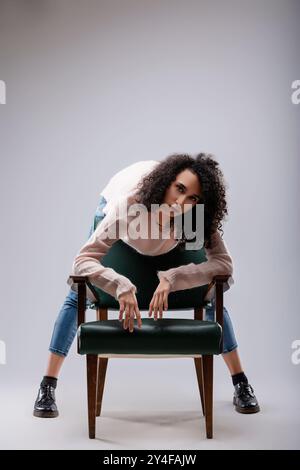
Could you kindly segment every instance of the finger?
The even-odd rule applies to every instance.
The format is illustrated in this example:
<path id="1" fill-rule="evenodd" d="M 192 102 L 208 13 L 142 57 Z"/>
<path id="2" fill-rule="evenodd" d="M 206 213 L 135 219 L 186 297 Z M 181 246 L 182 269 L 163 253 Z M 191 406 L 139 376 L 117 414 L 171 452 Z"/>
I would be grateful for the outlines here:
<path id="1" fill-rule="evenodd" d="M 133 332 L 134 328 L 134 310 L 135 306 L 133 305 L 131 305 L 130 310 L 129 328 L 129 331 L 132 332 Z"/>
<path id="2" fill-rule="evenodd" d="M 159 298 L 158 294 L 155 295 L 154 308 L 154 320 L 157 320 L 158 310 L 158 304 Z"/>
<path id="3" fill-rule="evenodd" d="M 122 321 L 124 309 L 124 301 L 122 300 L 119 301 L 120 305 L 119 317 L 119 321 Z"/>
<path id="4" fill-rule="evenodd" d="M 135 311 L 137 319 L 138 327 L 141 328 L 142 324 L 141 314 L 137 303 L 136 302 Z"/>
<path id="5" fill-rule="evenodd" d="M 167 311 L 168 309 L 168 294 L 166 291 L 163 296 L 163 298 L 164 310 Z"/>
<path id="6" fill-rule="evenodd" d="M 152 296 L 152 299 L 150 303 L 149 309 L 148 316 L 151 317 L 153 308 L 153 303 L 154 299 Z"/>
<path id="7" fill-rule="evenodd" d="M 163 318 L 163 294 L 162 292 L 159 296 L 159 314 L 160 318 Z"/>
<path id="8" fill-rule="evenodd" d="M 127 323 L 127 329 L 130 330 L 131 326 L 131 315 L 132 307 L 130 303 L 128 305 Z"/>
<path id="9" fill-rule="evenodd" d="M 125 309 L 125 314 L 124 325 L 124 329 L 127 329 L 128 327 L 128 323 L 130 312 L 130 307 L 128 303 L 127 302 Z"/>

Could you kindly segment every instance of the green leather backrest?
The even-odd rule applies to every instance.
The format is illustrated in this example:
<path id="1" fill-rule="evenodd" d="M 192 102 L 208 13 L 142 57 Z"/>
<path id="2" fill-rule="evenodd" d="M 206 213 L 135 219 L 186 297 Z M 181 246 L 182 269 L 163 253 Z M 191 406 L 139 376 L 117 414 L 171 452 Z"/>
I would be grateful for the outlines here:
<path id="1" fill-rule="evenodd" d="M 140 310 L 148 310 L 153 294 L 159 282 L 157 274 L 157 270 L 166 270 L 170 268 L 191 263 L 199 264 L 207 260 L 204 248 L 197 250 L 187 250 L 177 247 L 166 253 L 158 256 L 143 255 L 121 240 L 117 240 L 112 246 L 101 262 L 104 266 L 113 268 L 117 272 L 125 276 L 130 279 L 132 283 L 136 285 L 137 291 L 136 296 Z M 170 310 L 183 309 L 189 309 L 206 305 L 204 298 L 207 292 L 208 285 L 169 293 L 168 302 L 168 307 Z M 90 287 L 98 298 L 98 302 L 92 305 L 91 308 L 102 307 L 119 310 L 119 303 L 115 298 L 102 290 L 88 283 Z"/>

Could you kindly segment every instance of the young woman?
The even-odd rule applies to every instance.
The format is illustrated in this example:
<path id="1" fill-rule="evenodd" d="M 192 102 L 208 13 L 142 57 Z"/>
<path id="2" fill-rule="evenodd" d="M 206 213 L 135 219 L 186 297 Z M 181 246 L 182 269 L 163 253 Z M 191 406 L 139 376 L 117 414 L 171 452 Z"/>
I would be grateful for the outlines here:
<path id="1" fill-rule="evenodd" d="M 82 247 L 74 260 L 72 274 L 89 276 L 93 284 L 115 297 L 120 305 L 119 320 L 122 321 L 124 315 L 123 327 L 133 333 L 135 317 L 138 328 L 142 327 L 142 320 L 136 297 L 136 287 L 129 279 L 110 268 L 102 265 L 101 260 L 116 240 L 121 239 L 141 253 L 154 256 L 162 254 L 179 247 L 184 249 L 187 241 L 183 230 L 180 238 L 175 237 L 174 222 L 176 215 L 185 213 L 190 210 L 195 211 L 197 204 L 204 204 L 204 246 L 208 261 L 200 264 L 193 263 L 157 272 L 159 282 L 149 306 L 149 316 L 153 316 L 154 320 L 162 316 L 167 307 L 169 292 L 210 284 L 214 276 L 220 274 L 229 274 L 230 278 L 224 287 L 226 291 L 233 282 L 232 276 L 233 266 L 232 259 L 220 234 L 224 217 L 228 214 L 224 179 L 218 163 L 209 155 L 201 153 L 194 157 L 186 154 L 173 154 L 161 161 L 140 161 L 125 168 L 114 175 L 102 192 L 87 242 Z M 55 417 L 59 415 L 55 399 L 55 390 L 60 369 L 76 334 L 77 328 L 77 286 L 69 277 L 67 281 L 71 288 L 67 296 L 56 320 L 49 349 L 50 353 L 46 372 L 41 382 L 33 413 L 36 417 Z M 252 387 L 248 382 L 239 358 L 237 343 L 228 311 L 223 307 L 224 323 L 223 328 L 224 342 L 222 355 L 231 375 L 234 388 L 233 402 L 237 411 L 243 413 L 255 413 L 260 409 Z M 127 207 L 137 203 L 146 208 L 144 215 L 149 226 L 158 230 L 159 237 L 131 237 L 130 232 L 117 230 L 112 237 L 108 230 L 116 223 L 120 229 L 121 217 L 116 209 L 121 202 L 126 203 Z M 212 289 L 206 298 L 211 300 L 205 310 L 206 320 L 212 320 L 215 306 Z M 95 299 L 92 292 L 87 288 L 87 308 Z M 126 228 L 135 215 L 126 218 Z M 165 207 L 173 209 L 166 218 Z M 170 236 L 163 235 L 168 226 Z"/>

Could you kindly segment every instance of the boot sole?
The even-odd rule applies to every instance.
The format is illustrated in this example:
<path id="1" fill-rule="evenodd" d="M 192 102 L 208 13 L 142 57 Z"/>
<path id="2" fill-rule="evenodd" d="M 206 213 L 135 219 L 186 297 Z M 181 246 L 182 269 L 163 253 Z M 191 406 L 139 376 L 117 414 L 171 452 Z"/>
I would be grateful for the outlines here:
<path id="1" fill-rule="evenodd" d="M 58 411 L 53 412 L 39 411 L 34 410 L 33 412 L 33 416 L 41 418 L 54 418 L 58 416 L 59 415 Z"/>
<path id="2" fill-rule="evenodd" d="M 235 406 L 235 410 L 240 413 L 245 414 L 249 414 L 256 413 L 260 411 L 260 408 L 258 404 L 256 407 L 246 408 L 238 407 L 240 406 L 236 405 L 235 399 L 233 399 L 233 405 Z"/>

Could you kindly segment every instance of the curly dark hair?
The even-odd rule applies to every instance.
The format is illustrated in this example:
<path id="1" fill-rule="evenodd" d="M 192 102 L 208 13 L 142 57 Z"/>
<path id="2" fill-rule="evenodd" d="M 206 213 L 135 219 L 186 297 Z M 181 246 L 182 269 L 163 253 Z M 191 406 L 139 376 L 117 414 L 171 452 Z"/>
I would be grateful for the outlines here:
<path id="1" fill-rule="evenodd" d="M 137 186 L 137 192 L 134 194 L 138 202 L 145 205 L 149 212 L 151 209 L 151 204 L 162 204 L 166 191 L 172 182 L 176 180 L 177 175 L 184 170 L 188 169 L 198 176 L 202 191 L 202 197 L 199 202 L 204 204 L 204 247 L 211 248 L 211 236 L 218 228 L 223 234 L 222 225 L 222 221 L 228 213 L 226 198 L 226 185 L 223 174 L 219 167 L 219 163 L 215 160 L 211 154 L 204 153 L 200 153 L 194 156 L 187 154 L 179 154 L 175 153 L 168 156 L 157 165 L 151 172 L 141 179 Z M 179 246 L 184 247 L 187 240 L 183 231 L 183 235 L 179 242 Z M 196 205 L 192 209 L 192 220 L 195 220 L 196 212 Z"/>

